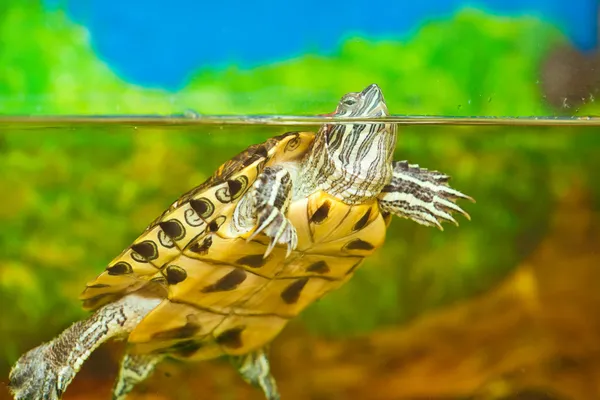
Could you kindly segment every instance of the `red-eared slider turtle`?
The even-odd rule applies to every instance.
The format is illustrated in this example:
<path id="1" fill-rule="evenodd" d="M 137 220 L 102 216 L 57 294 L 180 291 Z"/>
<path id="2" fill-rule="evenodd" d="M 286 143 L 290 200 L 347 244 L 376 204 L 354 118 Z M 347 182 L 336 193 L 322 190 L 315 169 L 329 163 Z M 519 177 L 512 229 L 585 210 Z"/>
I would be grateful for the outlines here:
<path id="1" fill-rule="evenodd" d="M 95 311 L 89 318 L 74 324 L 53 340 L 30 351 L 19 359 L 10 374 L 10 387 L 16 399 L 59 399 L 91 352 L 108 339 L 117 337 L 126 338 L 129 344 L 114 390 L 114 399 L 124 399 L 137 383 L 148 377 L 158 362 L 167 357 L 191 360 L 204 360 L 228 356 L 246 381 L 260 387 L 269 400 L 280 399 L 264 349 L 289 321 L 314 301 L 348 281 L 364 259 L 382 245 L 392 215 L 411 219 L 424 225 L 441 227 L 441 221 L 456 222 L 450 214 L 457 212 L 468 216 L 454 201 L 469 197 L 449 187 L 448 176 L 393 159 L 396 141 L 396 125 L 385 123 L 324 124 L 317 133 L 290 132 L 250 147 L 221 166 L 212 177 L 177 200 L 93 281 L 88 284 L 81 297 L 86 308 Z M 388 116 L 388 111 L 379 87 L 373 84 L 361 92 L 345 94 L 338 105 L 334 116 L 373 118 Z"/>

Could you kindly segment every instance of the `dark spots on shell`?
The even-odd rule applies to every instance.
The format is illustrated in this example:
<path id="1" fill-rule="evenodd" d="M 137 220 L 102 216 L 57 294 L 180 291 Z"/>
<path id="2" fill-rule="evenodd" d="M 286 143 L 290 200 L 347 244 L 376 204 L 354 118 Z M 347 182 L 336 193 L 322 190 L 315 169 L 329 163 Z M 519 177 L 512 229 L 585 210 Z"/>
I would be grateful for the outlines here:
<path id="1" fill-rule="evenodd" d="M 259 268 L 263 266 L 266 261 L 263 254 L 257 254 L 253 255 L 248 255 L 241 258 L 236 261 L 237 264 L 239 264 L 247 266 L 253 268 Z"/>
<path id="2" fill-rule="evenodd" d="M 213 221 L 209 224 L 208 225 L 208 230 L 212 232 L 215 232 L 219 230 L 219 223 L 218 225 L 217 221 Z"/>
<path id="3" fill-rule="evenodd" d="M 325 274 L 330 272 L 330 269 L 326 262 L 322 260 L 321 260 L 314 263 L 307 267 L 306 271 L 309 272 L 314 272 L 320 274 Z"/>
<path id="4" fill-rule="evenodd" d="M 107 271 L 109 275 L 121 275 L 130 274 L 134 271 L 133 270 L 130 264 L 126 262 L 122 261 L 121 261 L 107 268 Z"/>
<path id="5" fill-rule="evenodd" d="M 187 278 L 187 272 L 182 268 L 178 266 L 174 265 L 169 265 L 166 269 L 166 277 L 167 281 L 169 284 L 174 285 L 183 281 Z"/>
<path id="6" fill-rule="evenodd" d="M 158 250 L 156 244 L 150 240 L 146 240 L 139 243 L 132 245 L 131 249 L 142 257 L 147 261 L 150 261 L 158 258 Z"/>
<path id="7" fill-rule="evenodd" d="M 357 231 L 362 229 L 365 227 L 369 220 L 371 212 L 371 208 L 369 208 L 365 213 L 356 223 L 353 228 L 353 231 Z"/>
<path id="8" fill-rule="evenodd" d="M 241 181 L 235 180 L 228 180 L 227 183 L 230 195 L 232 199 L 241 191 L 243 186 Z"/>
<path id="9" fill-rule="evenodd" d="M 323 222 L 328 216 L 331 206 L 331 202 L 328 200 L 326 200 L 319 207 L 312 215 L 310 218 L 310 222 L 311 222 L 315 224 L 319 224 Z"/>
<path id="10" fill-rule="evenodd" d="M 239 327 L 232 328 L 223 332 L 216 337 L 216 342 L 220 345 L 230 348 L 235 349 L 242 347 L 243 343 L 242 342 L 241 335 L 246 326 L 241 326 Z"/>
<path id="11" fill-rule="evenodd" d="M 245 281 L 247 274 L 246 272 L 240 269 L 235 269 L 230 272 L 221 278 L 215 283 L 205 287 L 201 292 L 206 293 L 228 291 L 236 289 L 241 283 Z"/>
<path id="12" fill-rule="evenodd" d="M 189 203 L 192 209 L 201 217 L 205 219 L 210 217 L 213 213 L 215 208 L 212 202 L 206 198 L 201 198 L 199 199 L 191 199 Z"/>
<path id="13" fill-rule="evenodd" d="M 221 215 L 213 220 L 208 226 L 208 230 L 211 232 L 217 232 L 226 220 L 226 217 Z"/>
<path id="14" fill-rule="evenodd" d="M 302 278 L 295 281 L 289 285 L 284 289 L 280 295 L 283 301 L 287 304 L 295 304 L 299 299 L 301 293 L 308 281 L 308 278 Z"/>
<path id="15" fill-rule="evenodd" d="M 346 276 L 351 274 L 355 272 L 355 271 L 362 263 L 364 259 L 362 258 L 354 264 L 346 273 Z"/>
<path id="16" fill-rule="evenodd" d="M 163 232 L 170 238 L 174 240 L 178 240 L 182 239 L 185 235 L 185 229 L 182 223 L 175 219 L 171 219 L 171 220 L 160 222 L 159 225 Z"/>
<path id="17" fill-rule="evenodd" d="M 241 196 L 243 192 L 248 186 L 248 177 L 242 175 L 233 180 L 228 180 L 227 182 L 229 193 L 231 200 L 234 200 Z"/>
<path id="18" fill-rule="evenodd" d="M 212 236 L 206 236 L 202 242 L 196 242 L 191 245 L 189 249 L 193 252 L 198 254 L 203 255 L 207 254 L 213 242 Z"/>
<path id="19" fill-rule="evenodd" d="M 107 284 L 95 284 L 87 286 L 87 288 L 93 289 L 97 289 L 109 287 L 111 286 Z"/>
<path id="20" fill-rule="evenodd" d="M 346 244 L 344 247 L 347 250 L 373 250 L 374 246 L 370 243 L 361 239 L 354 239 Z"/>
<path id="21" fill-rule="evenodd" d="M 168 349 L 167 353 L 177 355 L 183 357 L 189 357 L 193 355 L 204 346 L 201 342 L 194 340 L 186 340 L 176 344 L 172 346 Z"/>
<path id="22" fill-rule="evenodd" d="M 180 327 L 171 329 L 156 333 L 152 335 L 152 339 L 163 340 L 180 339 L 184 339 L 189 338 L 197 334 L 201 329 L 201 325 L 194 323 L 188 321 L 185 325 Z"/>

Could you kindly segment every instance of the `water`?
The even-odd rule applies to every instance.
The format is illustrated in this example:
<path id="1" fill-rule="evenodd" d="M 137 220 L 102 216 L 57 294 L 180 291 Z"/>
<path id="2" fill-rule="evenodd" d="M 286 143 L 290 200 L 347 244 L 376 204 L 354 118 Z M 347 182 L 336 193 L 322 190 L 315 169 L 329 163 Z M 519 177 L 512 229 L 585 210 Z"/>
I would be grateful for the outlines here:
<path id="1" fill-rule="evenodd" d="M 400 126 L 396 158 L 450 174 L 452 186 L 477 199 L 475 204 L 461 203 L 473 220 L 459 219 L 460 228 L 446 224 L 444 233 L 396 218 L 392 223 L 385 246 L 366 263 L 349 284 L 308 309 L 273 342 L 273 367 L 285 399 L 404 398 L 494 398 L 528 389 L 575 398 L 599 398 L 598 388 L 588 384 L 600 366 L 599 305 L 600 249 L 600 139 L 598 118 L 556 119 L 393 117 Z M 250 145 L 287 131 L 316 131 L 323 118 L 295 117 L 209 117 L 190 114 L 171 117 L 140 117 L 6 118 L 0 121 L 0 299 L 3 309 L 0 315 L 0 376 L 6 377 L 9 366 L 22 352 L 50 338 L 82 315 L 77 298 L 86 281 L 93 277 L 179 195 L 205 180 L 220 164 Z M 190 366 L 166 364 L 148 384 L 147 390 L 160 398 L 239 398 L 258 394 L 244 385 L 227 365 L 218 361 Z M 107 399 L 121 346 L 112 344 L 95 353 L 64 398 Z M 7 396 L 0 388 L 0 400 Z"/>

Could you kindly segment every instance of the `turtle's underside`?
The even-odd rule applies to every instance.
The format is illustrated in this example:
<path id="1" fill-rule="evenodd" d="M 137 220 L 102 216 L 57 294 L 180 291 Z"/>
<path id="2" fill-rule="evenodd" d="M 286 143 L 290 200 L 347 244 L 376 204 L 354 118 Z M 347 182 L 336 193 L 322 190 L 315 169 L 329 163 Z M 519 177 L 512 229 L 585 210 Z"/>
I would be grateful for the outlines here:
<path id="1" fill-rule="evenodd" d="M 348 281 L 362 261 L 384 243 L 387 226 L 393 214 L 425 225 L 441 227 L 441 221 L 454 221 L 451 212 L 466 213 L 455 204 L 456 198 L 471 199 L 448 186 L 448 176 L 392 160 L 396 138 L 396 126 L 384 123 L 323 125 L 318 133 L 291 132 L 250 147 L 220 167 L 208 181 L 184 195 L 150 225 L 140 237 L 87 286 L 81 297 L 85 307 L 95 311 L 89 319 L 75 323 L 57 338 L 26 353 L 11 370 L 10 385 L 16 399 L 59 399 L 91 351 L 112 337 L 126 337 L 129 344 L 114 391 L 114 399 L 124 399 L 137 383 L 149 376 L 157 363 L 166 357 L 199 360 L 228 356 L 246 381 L 262 388 L 268 399 L 280 399 L 264 349 L 289 321 L 314 301 Z M 370 118 L 388 115 L 382 94 L 375 84 L 358 93 L 349 93 L 342 98 L 334 115 Z"/>

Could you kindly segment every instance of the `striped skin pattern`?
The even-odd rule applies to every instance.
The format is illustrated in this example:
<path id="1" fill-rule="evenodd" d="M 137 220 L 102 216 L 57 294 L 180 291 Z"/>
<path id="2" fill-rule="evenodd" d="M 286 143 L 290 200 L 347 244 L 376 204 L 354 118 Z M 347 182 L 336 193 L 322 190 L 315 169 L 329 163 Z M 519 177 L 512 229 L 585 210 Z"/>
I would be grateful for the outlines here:
<path id="1" fill-rule="evenodd" d="M 105 341 L 117 337 L 127 339 L 129 345 L 114 388 L 113 400 L 123 400 L 136 384 L 150 376 L 155 366 L 166 357 L 198 361 L 227 355 L 246 381 L 262 389 L 268 400 L 281 399 L 269 366 L 266 348 L 290 320 L 315 301 L 349 281 L 365 259 L 382 246 L 392 215 L 410 219 L 423 225 L 441 227 L 442 222 L 455 222 L 453 212 L 469 216 L 455 202 L 469 197 L 449 187 L 447 175 L 393 159 L 396 141 L 396 125 L 376 121 L 389 113 L 378 85 L 372 85 L 360 92 L 346 94 L 340 101 L 333 115 L 374 120 L 323 125 L 316 134 L 308 132 L 290 132 L 252 146 L 225 163 L 204 183 L 184 194 L 163 213 L 95 279 L 87 285 L 81 296 L 84 307 L 94 312 L 87 320 L 77 322 L 53 340 L 32 350 L 21 357 L 10 373 L 10 387 L 16 399 L 42 398 L 58 400 L 90 353 Z"/>
<path id="2" fill-rule="evenodd" d="M 397 126 L 392 124 L 372 123 L 353 123 L 349 124 L 325 125 L 320 130 L 302 165 L 303 174 L 298 192 L 305 197 L 319 188 L 341 199 L 347 204 L 357 204 L 375 198 L 392 177 L 392 164 L 397 134 Z M 360 93 L 350 93 L 342 98 L 334 114 L 341 117 L 380 117 L 387 116 L 388 112 L 382 95 L 378 88 L 371 86 Z"/>
<path id="3" fill-rule="evenodd" d="M 471 216 L 454 203 L 458 199 L 474 201 L 471 197 L 463 194 L 448 186 L 449 176 L 435 171 L 429 171 L 414 164 L 410 165 L 407 161 L 393 162 L 393 177 L 390 183 L 384 187 L 379 197 L 379 203 L 382 210 L 404 218 L 410 219 L 425 226 L 434 226 L 443 231 L 442 221 L 452 222 L 458 226 L 458 222 L 451 216 L 453 212 L 459 213 L 469 220 Z"/>

